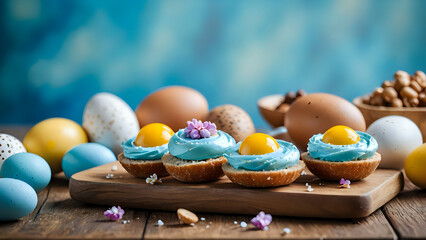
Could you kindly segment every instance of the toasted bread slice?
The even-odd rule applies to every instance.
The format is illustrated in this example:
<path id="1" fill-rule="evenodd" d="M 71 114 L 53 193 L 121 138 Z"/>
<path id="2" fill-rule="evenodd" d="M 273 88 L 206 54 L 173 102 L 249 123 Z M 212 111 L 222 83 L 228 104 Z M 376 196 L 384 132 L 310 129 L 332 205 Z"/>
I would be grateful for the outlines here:
<path id="1" fill-rule="evenodd" d="M 224 164 L 222 168 L 225 174 L 232 182 L 248 187 L 275 187 L 280 186 L 287 185 L 293 182 L 300 176 L 302 172 L 305 167 L 305 165 L 302 161 L 298 161 L 298 164 L 281 170 L 267 171 L 253 171 L 240 169 L 236 169 L 228 163 Z"/>
<path id="2" fill-rule="evenodd" d="M 311 172 L 316 176 L 322 179 L 327 180 L 340 180 L 342 177 L 346 180 L 354 181 L 361 180 L 365 178 L 375 171 L 381 160 L 381 155 L 376 152 L 373 157 L 369 159 L 337 162 L 321 160 L 315 159 L 310 156 L 308 152 L 304 152 L 301 156 L 306 165 Z"/>
<path id="3" fill-rule="evenodd" d="M 176 179 L 183 182 L 204 182 L 216 180 L 223 176 L 224 174 L 221 167 L 223 163 L 227 162 L 226 158 L 222 156 L 214 159 L 200 160 L 186 160 L 178 158 L 174 156 L 167 152 L 162 158 L 163 164 L 170 175 Z"/>
<path id="4" fill-rule="evenodd" d="M 118 157 L 120 164 L 124 167 L 126 171 L 133 175 L 133 176 L 141 178 L 145 178 L 149 177 L 155 173 L 158 177 L 162 177 L 167 176 L 169 175 L 164 166 L 161 160 L 162 159 L 150 160 L 135 160 L 124 157 L 124 153 L 120 153 Z"/>

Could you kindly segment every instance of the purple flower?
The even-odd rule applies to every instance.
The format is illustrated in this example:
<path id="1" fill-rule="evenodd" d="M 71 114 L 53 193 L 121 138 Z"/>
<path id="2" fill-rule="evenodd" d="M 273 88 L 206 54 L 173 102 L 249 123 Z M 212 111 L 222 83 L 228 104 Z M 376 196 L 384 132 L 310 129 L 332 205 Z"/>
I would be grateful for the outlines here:
<path id="1" fill-rule="evenodd" d="M 251 223 L 257 228 L 263 230 L 267 229 L 267 226 L 271 223 L 272 219 L 272 218 L 271 214 L 265 214 L 262 210 L 257 216 L 252 219 L 251 218 Z"/>
<path id="2" fill-rule="evenodd" d="M 105 211 L 104 214 L 107 217 L 114 221 L 122 219 L 122 217 L 125 212 L 120 206 L 116 207 L 117 206 L 113 206 L 112 208 Z"/>
<path id="3" fill-rule="evenodd" d="M 351 184 L 350 180 L 345 180 L 343 177 L 340 181 L 340 185 L 345 188 L 350 188 L 350 184 Z"/>
<path id="4" fill-rule="evenodd" d="M 215 124 L 208 121 L 202 122 L 198 120 L 194 119 L 191 121 L 187 121 L 188 127 L 184 128 L 184 132 L 187 138 L 196 139 L 204 138 L 208 138 L 217 134 L 217 129 Z"/>

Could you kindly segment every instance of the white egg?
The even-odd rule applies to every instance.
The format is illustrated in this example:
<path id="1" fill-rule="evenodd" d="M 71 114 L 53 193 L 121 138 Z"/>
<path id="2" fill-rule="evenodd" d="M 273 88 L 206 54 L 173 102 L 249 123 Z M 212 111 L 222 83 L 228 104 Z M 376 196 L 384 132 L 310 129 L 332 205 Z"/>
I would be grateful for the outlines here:
<path id="1" fill-rule="evenodd" d="M 412 151 L 423 143 L 421 131 L 413 121 L 407 118 L 400 116 L 388 116 L 377 120 L 369 126 L 366 132 L 374 137 L 377 141 L 379 146 L 377 151 L 382 155 L 382 159 L 378 168 L 385 168 L 400 169 L 404 167 L 405 160 Z"/>
<path id="2" fill-rule="evenodd" d="M 16 138 L 10 135 L 2 133 L 0 133 L 0 169 L 7 158 L 14 154 L 23 152 L 27 152 L 24 146 L 21 141 L 20 141 Z"/>
<path id="3" fill-rule="evenodd" d="M 120 98 L 110 93 L 98 93 L 92 97 L 86 105 L 83 116 L 83 127 L 86 131 L 89 137 L 90 141 L 102 144 L 109 148 L 116 154 L 122 152 L 121 143 L 136 135 L 140 129 L 138 121 L 134 111 Z"/>

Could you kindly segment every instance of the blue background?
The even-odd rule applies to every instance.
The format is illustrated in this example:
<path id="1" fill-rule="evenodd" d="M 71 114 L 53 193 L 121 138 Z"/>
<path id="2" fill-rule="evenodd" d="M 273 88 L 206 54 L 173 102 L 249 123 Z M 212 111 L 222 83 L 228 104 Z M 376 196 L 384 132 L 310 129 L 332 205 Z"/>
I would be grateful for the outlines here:
<path id="1" fill-rule="evenodd" d="M 211 108 L 228 103 L 237 105 L 248 111 L 257 126 L 266 126 L 257 110 L 256 102 L 261 96 L 296 90 L 302 88 L 309 92 L 329 92 L 351 100 L 355 97 L 370 92 L 384 80 L 391 79 L 394 72 L 401 69 L 413 73 L 417 70 L 426 70 L 426 1 L 255 1 L 137 1 L 79 0 L 73 1 L 37 0 L 0 1 L 0 124 L 35 123 L 49 117 L 66 117 L 81 123 L 83 109 L 89 98 L 97 92 L 106 91 L 121 96 L 133 109 L 150 92 L 167 85 L 185 85 L 195 88 L 205 95 Z"/>

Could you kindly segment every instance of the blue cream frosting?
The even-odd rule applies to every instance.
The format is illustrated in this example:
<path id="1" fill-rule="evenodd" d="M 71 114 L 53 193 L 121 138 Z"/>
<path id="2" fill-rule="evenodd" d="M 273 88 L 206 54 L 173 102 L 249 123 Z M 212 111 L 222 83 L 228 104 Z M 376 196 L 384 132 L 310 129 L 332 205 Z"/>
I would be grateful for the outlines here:
<path id="1" fill-rule="evenodd" d="M 212 137 L 208 138 L 195 139 L 187 138 L 183 128 L 173 135 L 168 144 L 168 147 L 170 154 L 181 159 L 188 160 L 203 160 L 212 158 L 216 158 L 222 156 L 228 149 L 230 147 L 235 145 L 235 140 L 228 134 L 222 131 L 217 131 L 217 135 Z"/>
<path id="2" fill-rule="evenodd" d="M 300 154 L 296 146 L 288 142 L 281 140 L 276 140 L 280 148 L 274 152 L 261 155 L 240 155 L 239 152 L 240 142 L 229 150 L 224 156 L 228 159 L 228 163 L 236 169 L 242 169 L 256 171 L 264 171 L 279 170 L 287 168 L 297 164 L 300 158 Z"/>
<path id="3" fill-rule="evenodd" d="M 161 159 L 162 156 L 168 152 L 168 148 L 167 144 L 164 144 L 160 146 L 152 147 L 146 147 L 136 146 L 134 143 L 135 137 L 132 138 L 122 143 L 123 152 L 125 157 L 130 159 L 139 160 L 154 160 Z"/>
<path id="4" fill-rule="evenodd" d="M 369 159 L 374 155 L 378 148 L 378 144 L 376 140 L 370 135 L 364 132 L 356 131 L 360 138 L 360 141 L 354 144 L 348 145 L 334 145 L 323 142 L 322 139 L 324 134 L 319 134 L 312 136 L 309 140 L 308 147 L 308 151 L 310 156 L 316 159 L 328 161 L 348 161 L 364 159 Z"/>

